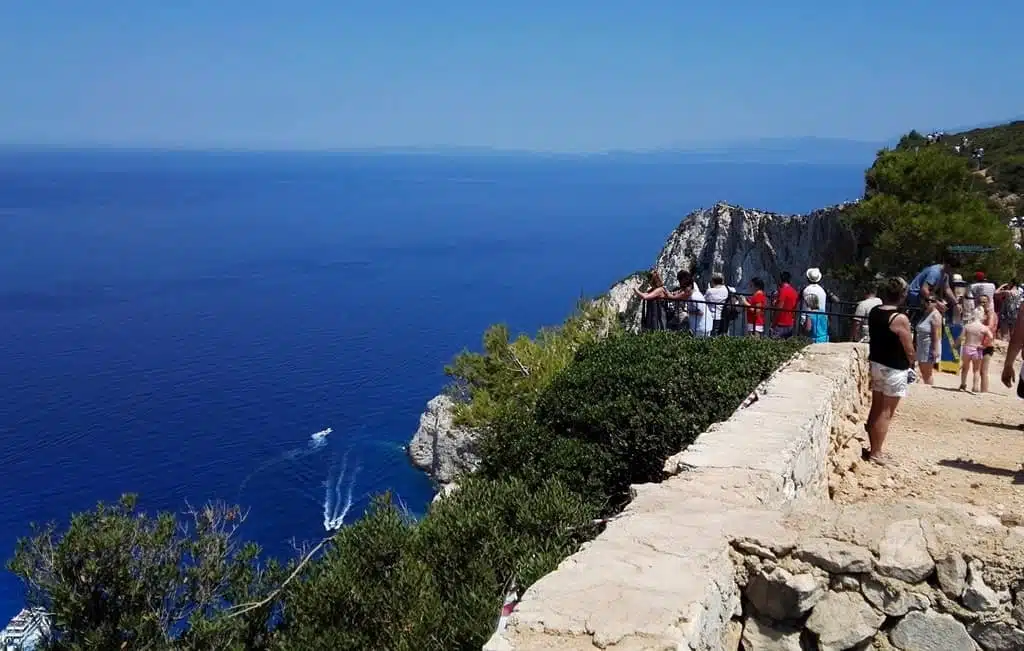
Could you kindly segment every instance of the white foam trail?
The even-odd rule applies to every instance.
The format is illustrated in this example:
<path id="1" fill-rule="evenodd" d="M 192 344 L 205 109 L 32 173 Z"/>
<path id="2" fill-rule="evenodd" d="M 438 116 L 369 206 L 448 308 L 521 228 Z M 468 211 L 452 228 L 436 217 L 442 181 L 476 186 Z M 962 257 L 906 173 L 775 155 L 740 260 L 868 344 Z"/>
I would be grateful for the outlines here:
<path id="1" fill-rule="evenodd" d="M 253 477 L 272 466 L 284 461 L 296 461 L 313 454 L 325 447 L 327 444 L 327 436 L 332 433 L 332 429 L 329 427 L 313 434 L 312 434 L 307 445 L 303 447 L 294 448 L 286 451 L 278 457 L 269 460 L 260 465 L 243 480 L 238 490 L 239 497 Z"/>
<path id="2" fill-rule="evenodd" d="M 356 477 L 359 471 L 359 466 L 355 468 L 349 481 L 344 501 L 342 501 L 342 485 L 345 481 L 347 473 L 347 452 L 344 457 L 336 478 L 332 483 L 329 473 L 325 488 L 324 511 L 324 527 L 327 532 L 335 531 L 341 528 L 354 503 L 353 495 Z"/>

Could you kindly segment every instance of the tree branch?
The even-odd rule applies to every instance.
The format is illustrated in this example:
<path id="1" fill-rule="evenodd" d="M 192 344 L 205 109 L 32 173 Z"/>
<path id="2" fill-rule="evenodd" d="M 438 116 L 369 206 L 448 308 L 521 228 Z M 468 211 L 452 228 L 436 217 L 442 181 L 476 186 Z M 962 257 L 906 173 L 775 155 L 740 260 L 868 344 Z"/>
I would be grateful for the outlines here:
<path id="1" fill-rule="evenodd" d="M 311 560 L 313 556 L 337 535 L 336 533 L 323 539 L 308 552 L 288 577 L 276 588 L 260 601 L 232 606 L 229 610 L 228 618 L 239 616 L 265 606 L 275 599 L 284 589 L 300 572 L 307 563 Z"/>

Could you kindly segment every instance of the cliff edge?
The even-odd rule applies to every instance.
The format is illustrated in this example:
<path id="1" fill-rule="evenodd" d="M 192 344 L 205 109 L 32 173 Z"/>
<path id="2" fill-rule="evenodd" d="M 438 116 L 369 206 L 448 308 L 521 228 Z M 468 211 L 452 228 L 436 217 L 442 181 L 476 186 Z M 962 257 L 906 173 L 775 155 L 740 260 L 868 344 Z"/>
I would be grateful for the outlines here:
<path id="1" fill-rule="evenodd" d="M 669 286 L 674 285 L 676 272 L 681 269 L 695 269 L 703 286 L 714 271 L 724 273 L 728 283 L 742 291 L 753 277 L 762 277 L 770 286 L 782 271 L 789 271 L 795 279 L 800 279 L 808 267 L 819 267 L 827 270 L 822 283 L 832 293 L 843 294 L 843 287 L 826 273 L 828 268 L 854 263 L 855 240 L 839 218 L 852 203 L 841 204 L 799 215 L 783 215 L 719 202 L 709 208 L 697 210 L 685 216 L 669 236 L 653 265 Z M 454 401 L 443 394 L 430 400 L 407 450 L 413 465 L 427 472 L 436 483 L 443 486 L 453 482 L 459 475 L 474 470 L 478 461 L 474 453 L 475 431 L 453 426 Z M 641 316 L 641 301 L 632 291 L 646 282 L 643 272 L 636 272 L 613 285 L 605 295 L 596 299 L 610 306 L 628 329 L 638 330 Z"/>

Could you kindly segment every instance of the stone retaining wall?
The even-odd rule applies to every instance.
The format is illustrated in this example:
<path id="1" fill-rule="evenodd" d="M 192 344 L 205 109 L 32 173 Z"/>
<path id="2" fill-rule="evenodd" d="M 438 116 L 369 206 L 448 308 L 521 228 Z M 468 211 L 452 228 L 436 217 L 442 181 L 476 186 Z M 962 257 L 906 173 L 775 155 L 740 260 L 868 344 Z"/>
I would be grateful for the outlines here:
<path id="1" fill-rule="evenodd" d="M 739 537 L 732 541 L 738 583 L 743 590 L 742 647 L 748 651 L 771 650 L 781 651 L 867 649 L 897 649 L 908 651 L 1018 651 L 1024 647 L 1024 527 L 1008 527 L 965 506 L 910 503 L 829 506 L 794 511 L 779 521 L 777 529 Z"/>
<path id="2" fill-rule="evenodd" d="M 665 468 L 676 475 L 661 483 L 635 486 L 633 502 L 595 539 L 526 591 L 505 629 L 486 644 L 485 651 L 561 651 L 612 648 L 623 651 L 685 649 L 714 651 L 739 648 L 744 611 L 741 587 L 743 563 L 738 563 L 731 541 L 742 537 L 779 536 L 782 510 L 799 503 L 827 506 L 830 479 L 846 462 L 834 463 L 856 438 L 867 391 L 866 347 L 852 344 L 819 344 L 810 347 L 773 377 L 757 392 L 757 399 L 703 434 L 686 450 L 668 460 Z"/>

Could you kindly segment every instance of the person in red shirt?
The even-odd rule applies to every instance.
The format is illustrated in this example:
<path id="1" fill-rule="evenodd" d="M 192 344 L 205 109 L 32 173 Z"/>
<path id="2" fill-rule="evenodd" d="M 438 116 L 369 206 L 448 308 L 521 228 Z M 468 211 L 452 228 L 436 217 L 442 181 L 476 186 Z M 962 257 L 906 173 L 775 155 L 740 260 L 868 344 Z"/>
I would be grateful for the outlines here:
<path id="1" fill-rule="evenodd" d="M 771 333 L 774 338 L 787 339 L 794 335 L 796 311 L 800 296 L 790 283 L 791 277 L 790 272 L 784 271 L 780 275 L 780 285 L 777 298 L 774 307 L 777 311 L 774 316 L 774 321 Z"/>
<path id="2" fill-rule="evenodd" d="M 746 308 L 747 323 L 746 327 L 746 331 L 749 335 L 757 337 L 764 336 L 765 316 L 765 308 L 767 304 L 767 298 L 763 288 L 765 288 L 764 281 L 760 278 L 755 277 L 751 280 L 751 284 L 755 290 L 753 294 L 749 299 L 743 298 L 743 303 Z"/>

